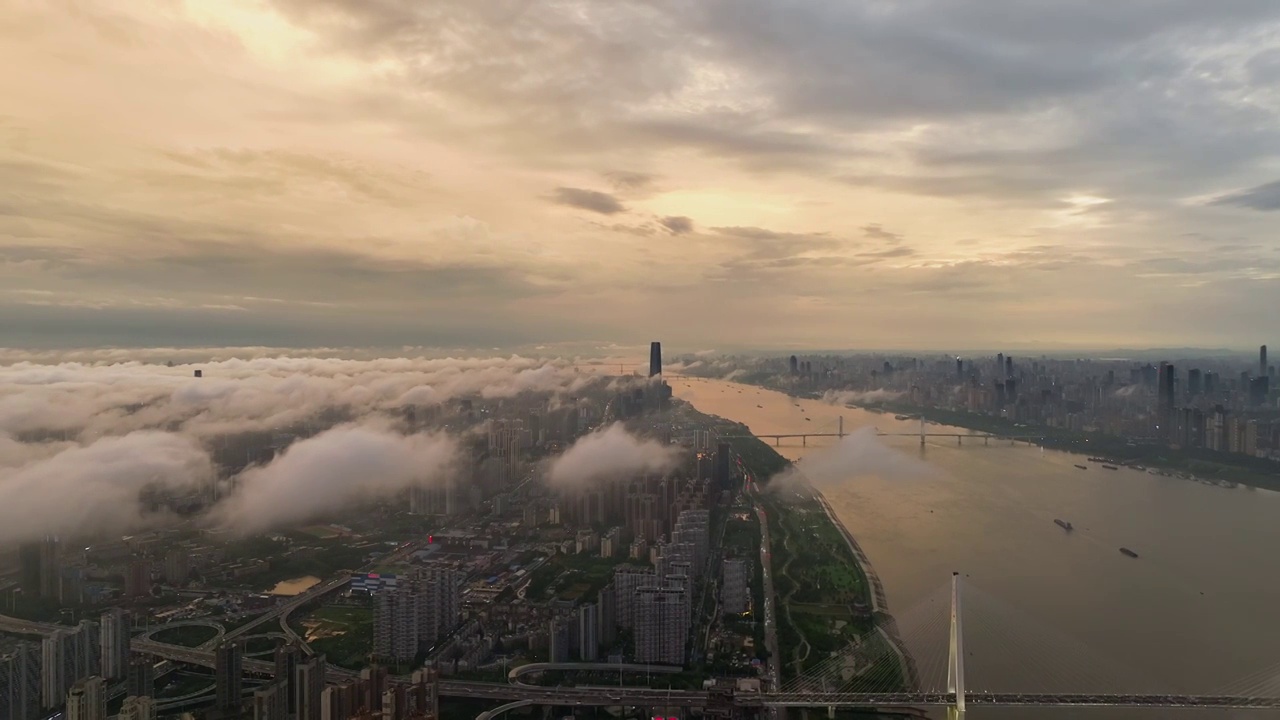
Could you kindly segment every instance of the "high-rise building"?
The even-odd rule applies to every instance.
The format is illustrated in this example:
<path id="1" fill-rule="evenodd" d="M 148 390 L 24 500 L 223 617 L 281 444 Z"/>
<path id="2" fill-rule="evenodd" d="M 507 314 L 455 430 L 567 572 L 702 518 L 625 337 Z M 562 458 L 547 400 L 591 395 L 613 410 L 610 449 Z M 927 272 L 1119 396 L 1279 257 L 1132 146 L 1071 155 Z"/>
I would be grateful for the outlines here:
<path id="1" fill-rule="evenodd" d="M 363 669 L 360 674 L 361 681 L 359 689 L 359 695 L 356 699 L 356 705 L 377 712 L 381 711 L 383 693 L 387 684 L 388 672 L 385 666 L 375 665 Z"/>
<path id="2" fill-rule="evenodd" d="M 46 536 L 42 540 L 22 545 L 19 550 L 21 570 L 21 580 L 23 592 L 29 596 L 60 601 L 60 543 L 56 536 Z"/>
<path id="3" fill-rule="evenodd" d="M 243 670 L 242 663 L 242 646 L 237 642 L 224 642 L 216 648 L 215 652 L 216 712 L 225 715 L 237 715 L 242 707 Z"/>
<path id="4" fill-rule="evenodd" d="M 1012 378 L 1014 373 L 1013 362 L 1013 358 L 1010 356 L 1005 358 L 1005 366 L 1004 370 L 1006 378 Z"/>
<path id="5" fill-rule="evenodd" d="M 182 548 L 171 549 L 166 555 L 164 565 L 164 578 L 167 583 L 174 586 L 182 586 L 190 576 L 190 559 L 188 551 Z"/>
<path id="6" fill-rule="evenodd" d="M 585 662 L 593 662 L 597 660 L 600 646 L 599 625 L 599 606 L 593 603 L 584 605 L 578 608 L 578 634 L 579 643 L 578 654 L 580 659 Z"/>
<path id="7" fill-rule="evenodd" d="M 747 612 L 750 600 L 747 562 L 741 558 L 726 558 L 722 566 L 721 606 L 724 613 L 735 614 L 741 614 Z"/>
<path id="8" fill-rule="evenodd" d="M 730 483 L 732 475 L 732 449 L 730 444 L 722 442 L 717 444 L 715 460 L 713 470 L 713 481 L 716 487 L 722 489 L 727 488 Z"/>
<path id="9" fill-rule="evenodd" d="M 132 616 L 125 610 L 118 608 L 112 608 L 100 616 L 100 672 L 103 677 L 112 680 L 124 679 L 127 675 L 130 652 L 130 635 Z"/>
<path id="10" fill-rule="evenodd" d="M 76 682 L 69 692 L 66 699 L 66 720 L 106 720 L 106 688 L 104 679 L 97 675 L 84 678 Z"/>
<path id="11" fill-rule="evenodd" d="M 1265 344 L 1260 346 L 1259 355 L 1259 368 L 1258 375 L 1264 377 L 1268 375 L 1267 350 L 1267 347 Z"/>
<path id="12" fill-rule="evenodd" d="M 157 712 L 154 698 L 147 696 L 127 696 L 123 703 L 117 720 L 156 720 Z"/>
<path id="13" fill-rule="evenodd" d="M 688 615 L 687 604 L 688 596 L 685 589 L 677 587 L 644 587 L 636 592 L 635 658 L 638 663 L 684 665 L 684 652 L 688 629 L 685 619 Z"/>
<path id="14" fill-rule="evenodd" d="M 90 621 L 83 621 L 74 629 L 58 630 L 43 639 L 41 649 L 42 700 L 44 707 L 56 707 L 64 701 L 70 688 L 80 680 L 97 674 L 100 662 L 99 631 L 98 625 Z"/>
<path id="15" fill-rule="evenodd" d="M 154 660 L 151 656 L 135 655 L 130 658 L 127 666 L 126 695 L 131 696 L 148 697 L 153 696 L 155 687 Z"/>
<path id="16" fill-rule="evenodd" d="M 129 563 L 125 576 L 124 594 L 126 598 L 136 598 L 149 596 L 151 592 L 151 566 L 150 561 L 144 558 L 136 558 Z"/>
<path id="17" fill-rule="evenodd" d="M 378 660 L 396 663 L 412 660 L 418 652 L 419 595 L 413 582 L 406 582 L 401 585 L 378 592 L 373 599 L 374 611 L 374 655 Z"/>
<path id="18" fill-rule="evenodd" d="M 571 622 L 569 618 L 559 616 L 551 619 L 548 624 L 548 661 L 552 663 L 560 663 L 569 661 L 569 654 L 571 642 Z"/>
<path id="19" fill-rule="evenodd" d="M 657 586 L 657 577 L 651 569 L 630 565 L 616 567 L 613 583 L 616 591 L 617 621 L 618 626 L 624 628 L 634 628 L 636 621 L 636 605 L 637 593 L 641 587 Z"/>
<path id="20" fill-rule="evenodd" d="M 322 693 L 321 706 L 321 720 L 346 720 L 356 713 L 358 688 L 354 683 L 349 682 L 341 685 L 327 687 Z"/>
<path id="21" fill-rule="evenodd" d="M 317 655 L 299 663 L 296 668 L 294 688 L 296 712 L 296 720 L 321 720 L 322 693 L 325 687 L 326 661 L 324 655 Z"/>
<path id="22" fill-rule="evenodd" d="M 791 375 L 798 375 L 798 359 L 796 355 L 791 355 L 789 359 L 789 369 Z"/>
<path id="23" fill-rule="evenodd" d="M 651 342 L 650 354 L 649 377 L 657 376 L 662 374 L 662 362 L 661 343 L 657 341 Z"/>
<path id="24" fill-rule="evenodd" d="M 411 676 L 411 685 L 409 689 L 409 694 L 411 709 L 420 717 L 424 716 L 430 720 L 439 720 L 439 681 L 437 673 L 434 669 L 427 668 L 414 671 Z"/>
<path id="25" fill-rule="evenodd" d="M 285 699 L 286 711 L 289 715 L 297 714 L 296 695 L 296 672 L 301 654 L 301 648 L 295 643 L 291 642 L 280 646 L 275 650 L 274 657 L 275 672 L 274 676 L 278 682 L 285 685 L 283 695 Z"/>
<path id="26" fill-rule="evenodd" d="M 465 579 L 464 574 L 451 568 L 435 566 L 418 569 L 395 588 L 378 593 L 374 600 L 374 652 L 377 657 L 397 662 L 409 661 L 420 652 L 428 650 L 458 625 L 460 618 L 461 587 Z"/>
<path id="27" fill-rule="evenodd" d="M 258 689 L 254 691 L 252 701 L 252 714 L 253 720 L 289 720 L 288 703 L 288 683 L 282 680 L 277 681 Z"/>
<path id="28" fill-rule="evenodd" d="M 34 643 L 22 642 L 0 657 L 0 718 L 10 718 L 14 720 L 33 720 L 39 716 L 42 705 L 41 690 L 41 659 L 40 646 Z"/>

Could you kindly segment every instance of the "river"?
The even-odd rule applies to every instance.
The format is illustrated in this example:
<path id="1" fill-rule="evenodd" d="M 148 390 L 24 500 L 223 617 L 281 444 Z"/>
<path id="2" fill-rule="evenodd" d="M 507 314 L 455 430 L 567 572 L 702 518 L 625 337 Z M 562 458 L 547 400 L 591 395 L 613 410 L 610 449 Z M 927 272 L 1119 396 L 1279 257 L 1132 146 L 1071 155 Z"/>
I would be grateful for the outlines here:
<path id="1" fill-rule="evenodd" d="M 871 560 L 918 663 L 946 648 L 946 627 L 933 627 L 953 571 L 961 572 L 966 586 L 964 611 L 969 691 L 1222 693 L 1272 679 L 1272 695 L 1280 686 L 1280 493 L 1244 488 L 1229 489 L 1127 469 L 1107 470 L 1081 456 L 1019 444 L 933 438 L 922 449 L 917 438 L 880 438 L 917 469 L 901 473 L 882 459 L 874 463 L 880 473 L 857 470 L 819 487 Z M 729 382 L 671 377 L 673 392 L 702 411 L 746 424 L 757 434 L 833 431 L 842 415 L 846 432 L 874 426 L 885 432 L 913 432 L 919 424 L 876 413 L 841 407 Z M 1256 718 L 1280 716 L 1278 712 L 1102 709 L 971 709 L 971 718 Z M 838 441 L 834 438 L 813 441 L 785 440 L 777 451 L 799 461 Z M 1076 529 L 1069 534 L 1053 523 L 1055 517 L 1070 521 Z M 1139 553 L 1137 560 L 1120 554 L 1122 545 Z"/>

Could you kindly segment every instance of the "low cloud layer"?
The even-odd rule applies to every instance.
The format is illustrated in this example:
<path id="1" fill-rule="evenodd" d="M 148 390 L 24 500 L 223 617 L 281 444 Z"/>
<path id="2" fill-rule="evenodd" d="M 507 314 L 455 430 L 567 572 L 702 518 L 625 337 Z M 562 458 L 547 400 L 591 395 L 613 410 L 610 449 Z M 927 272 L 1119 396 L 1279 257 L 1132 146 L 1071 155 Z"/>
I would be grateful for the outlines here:
<path id="1" fill-rule="evenodd" d="M 770 486 L 785 487 L 803 480 L 820 489 L 852 482 L 865 477 L 876 477 L 886 479 L 905 479 L 922 477 L 935 472 L 928 464 L 898 451 L 880 442 L 874 428 L 865 428 L 843 438 L 839 443 L 827 449 L 807 455 L 803 459 L 770 480 Z"/>
<path id="2" fill-rule="evenodd" d="M 438 486 L 445 482 L 456 461 L 458 448 L 454 439 L 444 435 L 421 435 L 405 436 L 391 431 L 353 425 L 335 428 L 295 444 L 267 465 L 250 469 L 235 478 L 238 487 L 229 500 L 218 507 L 215 517 L 219 523 L 243 532 L 256 532 L 330 513 L 355 505 L 383 499 L 408 488 Z"/>
<path id="3" fill-rule="evenodd" d="M 75 362 L 52 365 L 23 362 L 0 367 L 0 434 L 47 433 L 73 440 L 144 429 L 175 429 L 197 437 L 288 427 L 328 410 L 340 410 L 356 417 L 379 412 L 396 412 L 410 405 L 433 405 L 466 395 L 494 398 L 513 397 L 524 392 L 573 393 L 592 380 L 569 363 L 513 357 L 456 359 L 392 358 L 361 360 L 285 356 L 233 359 L 175 367 L 136 362 L 102 364 Z M 199 368 L 204 377 L 192 377 Z"/>
<path id="4" fill-rule="evenodd" d="M 822 400 L 827 403 L 841 405 L 890 402 L 901 397 L 904 393 L 883 389 L 877 389 L 869 391 L 827 391 L 823 396 Z"/>
<path id="5" fill-rule="evenodd" d="M 554 487 L 565 488 L 579 487 L 593 483 L 611 480 L 625 480 L 639 474 L 667 472 L 675 468 L 678 462 L 678 450 L 654 440 L 640 438 L 627 431 L 623 425 L 617 423 L 581 438 L 550 464 L 547 474 L 548 483 Z"/>
<path id="6" fill-rule="evenodd" d="M 139 496 L 146 487 L 185 492 L 207 485 L 214 479 L 214 467 L 206 451 L 191 438 L 171 433 L 141 431 L 118 437 L 104 438 L 82 447 L 74 447 L 6 472 L 0 478 L 0 545 L 49 535 L 119 533 L 142 526 L 147 519 Z"/>
<path id="7" fill-rule="evenodd" d="M 221 479 L 221 500 L 199 521 L 251 533 L 337 511 L 352 504 L 376 500 L 413 486 L 442 483 L 453 470 L 458 439 L 442 434 L 401 432 L 408 408 L 430 408 L 462 398 L 496 401 L 532 395 L 554 408 L 593 384 L 604 390 L 611 380 L 600 374 L 582 371 L 570 361 L 521 358 L 382 358 L 363 360 L 329 357 L 253 356 L 240 359 L 213 352 L 214 361 L 172 366 L 127 360 L 107 350 L 108 361 L 95 362 L 93 352 L 82 355 L 82 361 L 52 364 L 24 361 L 0 366 L 0 543 L 34 539 L 46 534 L 119 534 L 164 520 L 147 513 L 142 500 L 148 488 L 163 490 L 158 497 L 209 496 L 217 479 L 214 456 L 227 440 L 253 433 L 303 436 L 270 462 Z M 650 448 L 617 428 L 580 447 L 575 456 L 591 461 L 593 442 L 603 439 L 606 454 L 620 447 L 639 453 L 619 467 L 662 468 L 664 462 L 650 458 Z M 222 467 L 223 475 L 242 469 Z"/>

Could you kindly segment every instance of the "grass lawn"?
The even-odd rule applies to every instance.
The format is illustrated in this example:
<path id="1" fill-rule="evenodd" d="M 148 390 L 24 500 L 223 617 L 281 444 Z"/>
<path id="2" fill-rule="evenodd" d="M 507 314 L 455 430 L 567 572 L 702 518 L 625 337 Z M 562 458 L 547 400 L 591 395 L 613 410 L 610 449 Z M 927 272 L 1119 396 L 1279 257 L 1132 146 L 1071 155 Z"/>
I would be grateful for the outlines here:
<path id="1" fill-rule="evenodd" d="M 291 623 L 308 637 L 315 637 L 308 643 L 316 652 L 325 654 L 329 662 L 348 669 L 359 669 L 367 666 L 373 643 L 373 614 L 370 608 L 325 605 L 300 618 L 291 618 Z"/>

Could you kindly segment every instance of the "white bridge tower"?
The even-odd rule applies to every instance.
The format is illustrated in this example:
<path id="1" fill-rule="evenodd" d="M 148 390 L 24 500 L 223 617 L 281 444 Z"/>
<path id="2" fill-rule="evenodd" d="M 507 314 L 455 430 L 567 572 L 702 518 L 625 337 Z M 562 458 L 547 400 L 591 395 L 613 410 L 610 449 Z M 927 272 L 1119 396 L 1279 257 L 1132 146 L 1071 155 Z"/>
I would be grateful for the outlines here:
<path id="1" fill-rule="evenodd" d="M 964 657 L 961 617 L 961 581 L 959 572 L 953 572 L 950 624 L 950 644 L 947 691 L 955 697 L 953 703 L 948 710 L 948 720 L 963 720 L 965 712 Z"/>

